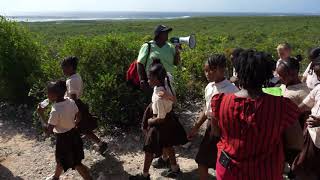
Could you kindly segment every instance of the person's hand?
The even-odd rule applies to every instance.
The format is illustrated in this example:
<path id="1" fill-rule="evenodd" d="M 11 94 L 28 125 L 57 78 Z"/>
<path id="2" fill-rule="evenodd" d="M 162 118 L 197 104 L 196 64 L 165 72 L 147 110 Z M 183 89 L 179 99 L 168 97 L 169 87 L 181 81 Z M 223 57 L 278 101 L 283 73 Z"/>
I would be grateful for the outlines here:
<path id="1" fill-rule="evenodd" d="M 312 128 L 313 127 L 319 127 L 320 125 L 320 119 L 315 117 L 311 115 L 312 116 L 308 116 L 310 117 L 306 120 L 307 126 Z"/>
<path id="2" fill-rule="evenodd" d="M 43 131 L 45 134 L 46 135 L 48 136 L 52 133 L 50 133 L 48 128 L 46 126 L 45 128 L 44 126 Z"/>
<path id="3" fill-rule="evenodd" d="M 141 80 L 140 83 L 140 89 L 144 91 L 148 88 L 148 82 L 145 80 Z"/>
<path id="4" fill-rule="evenodd" d="M 182 48 L 181 44 L 178 44 L 175 46 L 176 54 L 180 54 L 180 52 L 182 49 Z"/>
<path id="5" fill-rule="evenodd" d="M 199 132 L 199 128 L 195 127 L 194 126 L 190 132 L 189 132 L 187 136 L 188 140 L 192 140 L 198 133 Z"/>
<path id="6" fill-rule="evenodd" d="M 171 100 L 170 96 L 171 98 L 171 94 L 170 94 L 166 91 L 161 91 L 156 94 L 161 98 L 159 99 L 166 99 Z"/>
<path id="7" fill-rule="evenodd" d="M 46 108 L 42 108 L 40 105 L 40 103 L 37 108 L 37 113 L 42 114 L 44 113 L 45 109 Z"/>

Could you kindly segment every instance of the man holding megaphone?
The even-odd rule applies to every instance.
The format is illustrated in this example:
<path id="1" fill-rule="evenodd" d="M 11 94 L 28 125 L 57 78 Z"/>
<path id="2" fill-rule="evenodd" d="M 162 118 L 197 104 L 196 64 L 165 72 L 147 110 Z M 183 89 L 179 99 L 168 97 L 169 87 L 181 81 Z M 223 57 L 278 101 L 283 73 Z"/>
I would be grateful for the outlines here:
<path id="1" fill-rule="evenodd" d="M 147 77 L 147 72 L 153 62 L 154 59 L 159 59 L 168 73 L 172 75 L 175 66 L 177 66 L 180 62 L 180 51 L 179 53 L 180 46 L 176 46 L 168 42 L 168 35 L 172 30 L 172 28 L 167 27 L 163 25 L 159 25 L 155 28 L 154 35 L 154 39 L 148 43 L 143 44 L 139 52 L 137 68 L 140 81 L 140 86 L 142 90 L 148 91 L 152 92 L 149 87 Z M 147 93 L 150 94 L 150 98 L 152 93 Z M 150 47 L 150 53 L 149 50 L 149 45 Z"/>

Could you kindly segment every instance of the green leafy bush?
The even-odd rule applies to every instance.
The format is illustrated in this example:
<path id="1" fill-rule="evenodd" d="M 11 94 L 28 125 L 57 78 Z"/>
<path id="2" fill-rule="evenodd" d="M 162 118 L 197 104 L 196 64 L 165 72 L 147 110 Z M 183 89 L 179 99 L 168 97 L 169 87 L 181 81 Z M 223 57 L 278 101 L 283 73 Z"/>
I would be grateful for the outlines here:
<path id="1" fill-rule="evenodd" d="M 37 76 L 40 72 L 40 62 L 42 58 L 42 54 L 41 50 L 40 45 L 34 38 L 32 34 L 23 27 L 16 23 L 7 20 L 3 17 L 0 17 L 0 85 L 0 98 L 4 100 L 17 103 L 26 101 L 29 90 L 33 82 L 37 80 Z"/>
<path id="2" fill-rule="evenodd" d="M 85 87 L 84 90 L 84 101 L 90 104 L 91 110 L 100 117 L 101 122 L 116 123 L 136 123 L 135 121 L 141 117 L 140 113 L 145 106 L 142 92 L 134 90 L 127 86 L 125 78 L 126 71 L 132 61 L 136 58 L 138 51 L 139 44 L 131 41 L 128 44 L 127 37 L 119 36 L 112 34 L 111 35 L 99 36 L 93 38 L 83 37 L 77 37 L 67 40 L 59 55 L 61 60 L 64 57 L 72 55 L 79 57 L 79 63 L 78 70 L 83 79 Z"/>

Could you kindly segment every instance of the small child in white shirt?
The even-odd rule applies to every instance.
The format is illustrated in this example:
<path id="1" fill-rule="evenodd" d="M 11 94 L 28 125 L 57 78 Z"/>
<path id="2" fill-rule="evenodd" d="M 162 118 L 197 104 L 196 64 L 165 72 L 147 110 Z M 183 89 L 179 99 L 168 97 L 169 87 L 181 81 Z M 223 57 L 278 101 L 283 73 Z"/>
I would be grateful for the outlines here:
<path id="1" fill-rule="evenodd" d="M 160 97 L 159 92 L 169 91 L 171 95 L 174 94 L 170 86 L 170 81 L 168 82 L 168 86 L 166 86 L 166 81 L 168 81 L 167 73 L 162 64 L 155 64 L 150 68 L 149 73 L 149 82 L 150 86 L 154 88 L 152 99 L 152 103 L 148 107 L 145 112 L 142 129 L 143 129 L 145 137 L 144 145 L 145 159 L 144 164 L 143 173 L 135 176 L 132 176 L 128 179 L 137 180 L 149 180 L 150 178 L 149 170 L 154 157 L 160 157 L 164 153 L 169 156 L 170 165 L 170 169 L 160 174 L 165 177 L 172 178 L 176 178 L 180 172 L 180 169 L 177 163 L 173 146 L 182 145 L 188 142 L 185 130 L 177 118 L 172 109 L 173 104 L 172 100 L 166 98 Z"/>
<path id="2" fill-rule="evenodd" d="M 83 82 L 81 77 L 77 72 L 78 58 L 73 56 L 64 59 L 61 64 L 61 69 L 62 67 L 63 72 L 67 77 L 66 83 L 67 89 L 65 96 L 74 100 L 76 104 L 79 109 L 79 111 L 81 119 L 78 125 L 78 130 L 79 130 L 81 134 L 83 134 L 92 141 L 97 144 L 99 148 L 98 151 L 103 155 L 107 148 L 107 143 L 103 141 L 96 135 L 95 135 L 93 131 L 98 127 L 97 120 L 97 118 L 96 118 L 90 114 L 88 105 L 84 103 L 80 99 L 83 93 Z"/>
<path id="3" fill-rule="evenodd" d="M 54 103 L 51 110 L 46 131 L 50 133 L 54 132 L 56 136 L 56 149 L 55 153 L 57 166 L 56 167 L 55 174 L 47 178 L 47 180 L 58 180 L 63 171 L 65 172 L 71 168 L 77 170 L 83 178 L 88 180 L 92 179 L 89 172 L 87 167 L 80 162 L 84 159 L 83 143 L 79 131 L 75 127 L 79 122 L 78 107 L 72 99 L 67 98 L 63 97 L 67 89 L 65 81 L 58 81 L 56 82 L 50 82 L 47 88 L 49 101 Z M 44 109 L 39 105 L 37 110 L 40 116 L 44 119 Z"/>

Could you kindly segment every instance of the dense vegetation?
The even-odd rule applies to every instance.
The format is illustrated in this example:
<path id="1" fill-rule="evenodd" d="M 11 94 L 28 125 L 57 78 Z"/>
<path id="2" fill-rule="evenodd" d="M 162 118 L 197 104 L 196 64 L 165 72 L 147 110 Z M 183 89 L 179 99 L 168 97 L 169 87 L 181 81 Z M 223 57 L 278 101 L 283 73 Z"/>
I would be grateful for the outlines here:
<path id="1" fill-rule="evenodd" d="M 305 55 L 307 50 L 320 44 L 320 17 L 205 17 L 175 20 L 129 21 L 92 21 L 29 23 L 16 23 L 8 22 L 2 19 L 0 25 L 0 73 L 1 77 L 0 84 L 0 97 L 9 100 L 17 99 L 11 96 L 17 94 L 22 95 L 18 99 L 23 99 L 30 89 L 30 96 L 39 100 L 43 97 L 43 88 L 48 80 L 62 78 L 59 62 L 64 56 L 75 55 L 80 58 L 80 65 L 79 70 L 85 82 L 85 89 L 84 100 L 90 104 L 92 111 L 101 117 L 102 123 L 109 122 L 133 122 L 144 105 L 140 92 L 128 88 L 124 80 L 126 70 L 132 60 L 136 58 L 139 49 L 142 43 L 152 38 L 153 28 L 158 24 L 165 24 L 174 28 L 171 36 L 186 36 L 192 33 L 196 34 L 198 43 L 195 50 L 184 49 L 182 53 L 182 65 L 178 67 L 175 76 L 177 82 L 176 86 L 181 104 L 188 100 L 201 97 L 205 80 L 203 72 L 203 62 L 210 53 L 224 53 L 229 54 L 231 49 L 235 47 L 254 48 L 270 52 L 277 58 L 275 49 L 278 43 L 289 42 L 294 48 L 294 53 Z M 17 81 L 10 81 L 15 75 L 19 77 Z M 23 88 L 10 87 L 8 83 Z M 308 61 L 303 61 L 305 66 Z"/>

